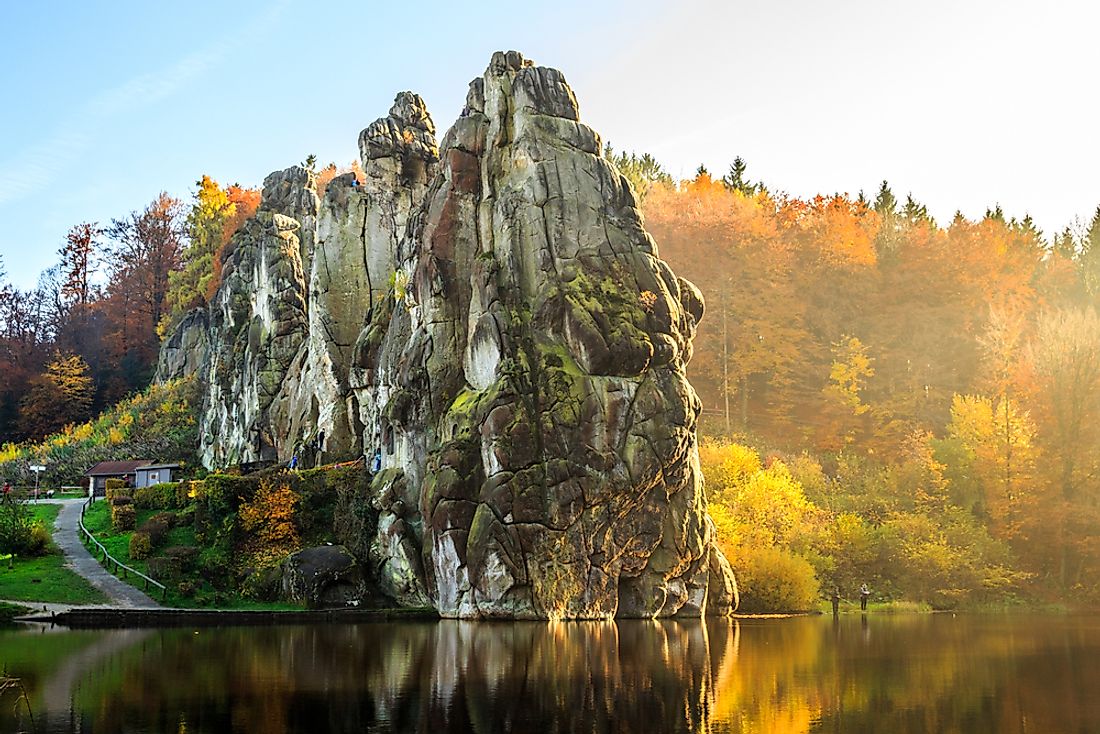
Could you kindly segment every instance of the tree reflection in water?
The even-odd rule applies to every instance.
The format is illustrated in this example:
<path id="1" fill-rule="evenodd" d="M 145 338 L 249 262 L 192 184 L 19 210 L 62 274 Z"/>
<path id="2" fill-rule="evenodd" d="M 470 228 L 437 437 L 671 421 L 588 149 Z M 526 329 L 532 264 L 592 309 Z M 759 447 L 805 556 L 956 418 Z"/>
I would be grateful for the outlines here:
<path id="1" fill-rule="evenodd" d="M 1100 683 L 1100 626 L 1079 618 L 948 617 L 928 615 L 870 619 L 864 627 L 858 619 L 714 620 L 707 622 L 475 623 L 457 622 L 82 633 L 0 634 L 0 661 L 28 687 L 39 730 L 63 732 L 135 731 L 172 732 L 507 732 L 794 732 L 831 731 L 951 732 L 1100 730 L 1100 713 L 1091 693 Z M 45 638 L 80 643 L 70 654 L 41 655 Z M 8 707 L 0 700 L 0 731 L 12 730 Z"/>

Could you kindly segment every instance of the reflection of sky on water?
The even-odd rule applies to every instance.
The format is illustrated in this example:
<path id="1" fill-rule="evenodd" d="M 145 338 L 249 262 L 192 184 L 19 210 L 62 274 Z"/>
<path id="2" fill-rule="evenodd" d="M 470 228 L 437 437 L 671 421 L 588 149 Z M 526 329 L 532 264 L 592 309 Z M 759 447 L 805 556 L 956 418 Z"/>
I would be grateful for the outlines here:
<path id="1" fill-rule="evenodd" d="M 954 617 L 947 615 L 868 617 L 714 620 L 707 622 L 476 623 L 472 622 L 404 623 L 299 627 L 37 633 L 0 633 L 0 667 L 24 679 L 39 731 L 318 732 L 322 731 L 433 732 L 701 731 L 706 732 L 919 731 L 1016 732 L 1028 720 L 1029 731 L 1100 730 L 1100 705 L 1091 694 L 1100 682 L 1100 623 L 1077 617 Z M 16 730 L 9 697 L 0 702 L 0 731 Z"/>

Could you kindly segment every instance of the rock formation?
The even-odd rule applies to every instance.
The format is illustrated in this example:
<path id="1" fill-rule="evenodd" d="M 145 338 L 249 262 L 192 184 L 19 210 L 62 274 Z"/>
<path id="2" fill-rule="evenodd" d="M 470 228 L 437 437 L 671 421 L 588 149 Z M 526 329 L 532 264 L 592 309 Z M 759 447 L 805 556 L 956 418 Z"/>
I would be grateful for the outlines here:
<path id="1" fill-rule="evenodd" d="M 348 175 L 334 179 L 319 206 L 309 172 L 295 167 L 267 177 L 260 213 L 234 236 L 208 318 L 207 392 L 202 419 L 202 456 L 209 466 L 287 458 L 313 445 L 328 459 L 363 455 L 382 466 L 371 485 L 377 522 L 367 567 L 390 596 L 403 605 L 433 604 L 445 617 L 582 618 L 691 616 L 729 611 L 737 591 L 707 513 L 695 433 L 700 404 L 684 373 L 703 308 L 702 294 L 659 259 L 627 182 L 602 155 L 599 136 L 579 121 L 577 102 L 562 74 L 512 53 L 496 53 L 484 75 L 471 83 L 465 110 L 437 148 L 431 119 L 418 95 L 400 93 L 389 115 L 364 129 L 359 141 L 365 182 Z"/>
<path id="2" fill-rule="evenodd" d="M 207 363 L 209 347 L 207 310 L 199 308 L 189 312 L 169 337 L 162 343 L 159 355 L 155 381 L 161 383 L 181 378 L 188 375 L 201 373 Z"/>

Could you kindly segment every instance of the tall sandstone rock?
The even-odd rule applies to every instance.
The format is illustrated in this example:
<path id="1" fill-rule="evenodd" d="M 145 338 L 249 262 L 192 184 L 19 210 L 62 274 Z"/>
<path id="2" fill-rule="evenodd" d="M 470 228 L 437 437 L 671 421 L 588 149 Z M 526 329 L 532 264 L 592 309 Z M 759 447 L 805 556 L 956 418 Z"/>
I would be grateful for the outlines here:
<path id="1" fill-rule="evenodd" d="M 715 543 L 699 466 L 695 427 L 701 405 L 684 372 L 704 303 L 699 291 L 660 260 L 626 181 L 602 155 L 599 135 L 580 122 L 576 100 L 561 74 L 511 52 L 495 54 L 485 74 L 471 83 L 465 110 L 437 148 L 432 121 L 418 96 L 402 92 L 390 112 L 359 136 L 365 179 L 335 178 L 319 205 L 308 172 L 292 168 L 267 178 L 261 210 L 233 239 L 222 285 L 208 313 L 206 369 L 209 387 L 203 410 L 203 457 L 209 466 L 288 457 L 325 434 L 324 458 L 380 457 L 370 500 L 378 516 L 367 569 L 401 605 L 433 604 L 443 616 L 470 618 L 582 618 L 686 616 L 725 612 L 737 603 L 733 574 Z"/>

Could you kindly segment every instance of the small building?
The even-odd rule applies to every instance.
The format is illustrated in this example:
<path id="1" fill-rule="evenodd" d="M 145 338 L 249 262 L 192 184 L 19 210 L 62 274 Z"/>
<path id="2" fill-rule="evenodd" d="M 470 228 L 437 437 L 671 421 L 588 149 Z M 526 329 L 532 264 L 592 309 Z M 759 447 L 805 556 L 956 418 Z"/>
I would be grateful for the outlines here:
<path id="1" fill-rule="evenodd" d="M 124 481 L 128 487 L 144 487 L 156 484 L 174 481 L 181 467 L 179 463 L 153 463 L 148 460 L 132 460 L 128 461 L 106 461 L 98 463 L 87 471 L 84 475 L 94 487 L 96 496 L 105 496 L 106 480 L 117 479 Z"/>
<path id="2" fill-rule="evenodd" d="M 174 475 L 178 473 L 182 465 L 175 463 L 167 464 L 147 464 L 137 467 L 134 487 L 144 487 L 162 483 L 174 481 Z"/>
<path id="3" fill-rule="evenodd" d="M 118 479 L 124 481 L 129 486 L 135 486 L 138 468 L 148 466 L 151 462 L 145 458 L 141 460 L 119 461 L 106 461 L 100 462 L 89 469 L 85 474 L 90 487 L 94 488 L 95 496 L 105 496 L 106 483 L 107 479 Z"/>

